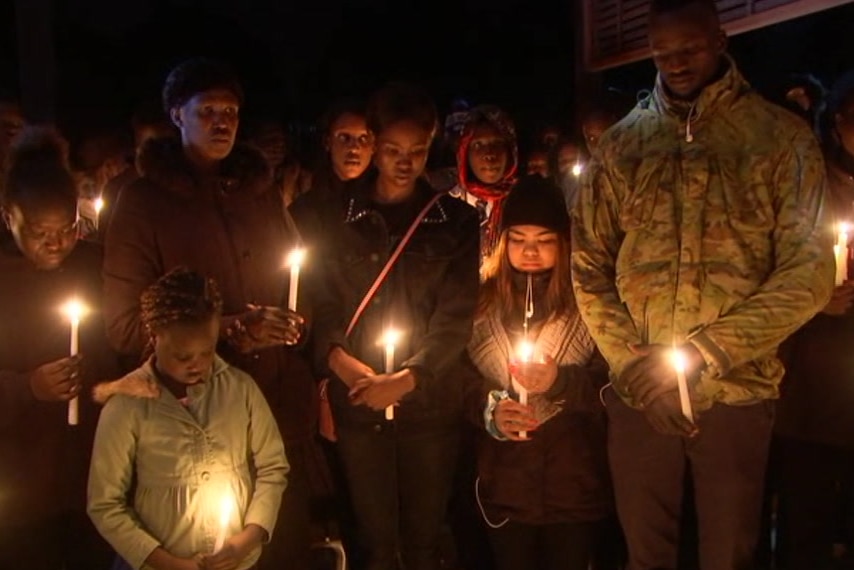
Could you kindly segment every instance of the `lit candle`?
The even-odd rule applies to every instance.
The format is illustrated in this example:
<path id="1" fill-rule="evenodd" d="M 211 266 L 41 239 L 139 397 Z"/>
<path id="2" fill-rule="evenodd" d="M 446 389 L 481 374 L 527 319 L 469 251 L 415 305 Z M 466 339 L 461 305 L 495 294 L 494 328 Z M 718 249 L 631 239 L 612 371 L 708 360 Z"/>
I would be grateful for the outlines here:
<path id="1" fill-rule="evenodd" d="M 228 533 L 233 507 L 233 501 L 229 493 L 225 493 L 222 498 L 220 505 L 220 512 L 219 529 L 214 548 L 214 553 L 219 552 L 224 546 Z"/>
<path id="2" fill-rule="evenodd" d="M 79 300 L 74 299 L 65 304 L 64 311 L 70 323 L 70 356 L 76 356 L 79 352 L 79 327 L 85 308 Z M 79 421 L 79 401 L 77 396 L 68 401 L 68 414 L 67 419 L 68 425 L 78 425 Z"/>
<path id="3" fill-rule="evenodd" d="M 529 341 L 523 340 L 517 348 L 516 353 L 519 362 L 528 363 L 533 360 L 534 347 Z M 518 393 L 518 402 L 523 405 L 528 405 L 528 390 L 517 381 L 515 387 Z M 519 437 L 524 439 L 527 438 L 527 430 L 521 430 L 519 433 Z"/>
<path id="4" fill-rule="evenodd" d="M 848 277 L 848 226 L 845 222 L 839 225 L 839 232 L 837 238 L 837 243 L 834 247 L 834 253 L 836 265 L 836 270 L 835 285 L 838 286 L 842 285 L 847 281 Z"/>
<path id="5" fill-rule="evenodd" d="M 297 305 L 300 270 L 305 257 L 305 250 L 300 248 L 296 248 L 289 253 L 287 260 L 287 264 L 290 268 L 290 279 L 289 290 L 288 309 L 296 312 Z"/>
<path id="6" fill-rule="evenodd" d="M 399 332 L 393 329 L 387 329 L 383 336 L 382 343 L 384 346 L 384 369 L 386 374 L 392 374 L 394 371 L 395 348 L 400 336 Z M 394 406 L 392 405 L 385 408 L 385 419 L 390 421 L 394 419 Z"/>
<path id="7" fill-rule="evenodd" d="M 682 413 L 690 422 L 694 422 L 693 413 L 689 395 L 686 374 L 686 369 L 687 365 L 685 355 L 681 350 L 674 348 L 671 357 L 673 366 L 676 372 L 678 389 L 681 408 Z"/>
<path id="8" fill-rule="evenodd" d="M 95 223 L 95 227 L 97 230 L 99 226 L 100 214 L 104 206 L 104 201 L 102 196 L 98 196 L 94 201 L 94 207 L 96 215 Z"/>
<path id="9" fill-rule="evenodd" d="M 583 171 L 583 166 L 579 159 L 574 165 L 572 169 L 572 173 L 576 178 L 580 177 Z"/>

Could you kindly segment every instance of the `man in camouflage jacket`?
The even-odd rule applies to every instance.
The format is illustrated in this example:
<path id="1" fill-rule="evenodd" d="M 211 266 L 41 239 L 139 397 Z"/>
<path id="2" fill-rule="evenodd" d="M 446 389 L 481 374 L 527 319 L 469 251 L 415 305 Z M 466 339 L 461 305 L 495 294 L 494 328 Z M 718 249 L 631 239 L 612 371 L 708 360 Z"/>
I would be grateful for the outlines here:
<path id="1" fill-rule="evenodd" d="M 619 514 L 630 548 L 629 570 L 676 568 L 684 470 L 690 461 L 699 523 L 701 567 L 705 570 L 738 570 L 749 567 L 758 534 L 764 471 L 771 431 L 773 408 L 783 370 L 775 354 L 780 343 L 824 306 L 832 292 L 834 268 L 831 252 L 831 224 L 823 212 L 825 179 L 822 155 L 809 129 L 792 115 L 760 99 L 725 53 L 726 41 L 712 0 L 653 0 L 650 23 L 650 42 L 659 75 L 654 92 L 605 136 L 574 213 L 573 281 L 581 313 L 612 371 L 613 391 L 606 394 L 610 426 L 609 450 Z M 675 372 L 668 353 L 675 344 L 687 355 L 689 390 L 696 418 L 692 423 L 681 413 Z"/>

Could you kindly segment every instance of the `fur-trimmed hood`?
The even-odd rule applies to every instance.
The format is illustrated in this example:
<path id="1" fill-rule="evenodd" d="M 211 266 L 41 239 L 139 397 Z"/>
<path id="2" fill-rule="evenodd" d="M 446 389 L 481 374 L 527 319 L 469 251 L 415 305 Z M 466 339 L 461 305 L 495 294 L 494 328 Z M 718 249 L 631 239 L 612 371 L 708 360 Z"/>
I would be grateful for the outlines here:
<path id="1" fill-rule="evenodd" d="M 93 390 L 93 400 L 97 403 L 103 405 L 112 397 L 116 395 L 123 395 L 141 399 L 158 399 L 162 388 L 153 369 L 153 356 L 139 368 L 131 372 L 119 380 L 97 384 Z M 216 356 L 213 365 L 212 377 L 226 370 L 229 365 L 218 356 Z"/>
<path id="2" fill-rule="evenodd" d="M 148 140 L 137 159 L 137 168 L 143 177 L 162 187 L 178 193 L 192 194 L 197 182 L 191 167 L 186 158 L 180 140 L 169 138 Z M 222 161 L 221 178 L 227 189 L 238 187 L 248 192 L 260 194 L 270 190 L 272 183 L 271 171 L 263 155 L 256 148 L 237 142 L 230 154 Z"/>

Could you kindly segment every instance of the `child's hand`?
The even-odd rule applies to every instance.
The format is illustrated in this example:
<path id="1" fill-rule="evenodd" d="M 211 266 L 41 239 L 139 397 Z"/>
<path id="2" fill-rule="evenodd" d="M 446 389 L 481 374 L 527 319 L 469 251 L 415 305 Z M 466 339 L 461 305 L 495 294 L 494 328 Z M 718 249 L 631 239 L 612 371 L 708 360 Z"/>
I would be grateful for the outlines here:
<path id="1" fill-rule="evenodd" d="M 56 402 L 67 401 L 78 395 L 81 387 L 80 374 L 80 367 L 81 357 L 79 356 L 68 357 L 43 365 L 32 372 L 29 377 L 30 387 L 36 399 L 44 401 Z"/>
<path id="2" fill-rule="evenodd" d="M 532 408 L 526 405 L 521 404 L 511 399 L 504 399 L 498 403 L 493 413 L 493 418 L 495 426 L 501 434 L 511 441 L 525 441 L 526 439 L 519 436 L 519 432 L 524 431 L 534 431 L 539 427 L 539 423 L 534 416 Z"/>
<path id="3" fill-rule="evenodd" d="M 250 524 L 242 531 L 226 540 L 222 549 L 213 554 L 202 557 L 200 570 L 235 570 L 239 565 L 254 549 L 262 544 L 266 537 L 266 531 L 259 526 Z"/>

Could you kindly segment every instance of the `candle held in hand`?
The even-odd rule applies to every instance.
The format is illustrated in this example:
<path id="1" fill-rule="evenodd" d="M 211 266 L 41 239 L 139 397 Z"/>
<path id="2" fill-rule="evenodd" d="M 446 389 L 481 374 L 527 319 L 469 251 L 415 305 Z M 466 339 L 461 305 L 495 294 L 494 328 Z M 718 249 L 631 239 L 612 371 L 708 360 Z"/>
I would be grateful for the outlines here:
<path id="1" fill-rule="evenodd" d="M 302 265 L 305 259 L 306 251 L 300 247 L 291 251 L 288 255 L 286 263 L 290 270 L 289 296 L 288 299 L 288 309 L 296 312 L 297 306 L 300 271 Z"/>
<path id="2" fill-rule="evenodd" d="M 572 169 L 572 174 L 577 178 L 579 178 L 583 172 L 583 166 L 581 162 L 580 161 L 575 163 Z"/>
<path id="3" fill-rule="evenodd" d="M 518 346 L 516 350 L 516 355 L 519 362 L 524 363 L 529 363 L 533 361 L 534 347 L 532 343 L 524 339 Z M 521 405 L 528 405 L 528 390 L 517 381 L 516 384 L 516 389 L 518 393 L 518 400 Z M 519 438 L 527 438 L 527 430 L 523 430 L 519 431 Z"/>
<path id="4" fill-rule="evenodd" d="M 78 300 L 72 299 L 63 307 L 63 311 L 68 319 L 70 324 L 70 356 L 76 356 L 79 352 L 79 326 L 82 318 L 85 312 L 85 306 Z M 77 396 L 68 401 L 68 414 L 67 419 L 68 425 L 77 426 L 79 422 L 79 400 Z"/>
<path id="5" fill-rule="evenodd" d="M 671 355 L 671 360 L 677 376 L 677 381 L 681 410 L 684 416 L 693 423 L 694 421 L 693 413 L 689 395 L 686 374 L 687 360 L 684 352 L 678 349 L 674 348 Z"/>
<path id="6" fill-rule="evenodd" d="M 395 349 L 400 337 L 400 333 L 393 329 L 387 329 L 382 338 L 382 343 L 384 347 L 384 370 L 386 374 L 393 374 L 395 366 Z M 385 419 L 389 421 L 394 420 L 394 405 L 385 408 Z"/>
<path id="7" fill-rule="evenodd" d="M 848 238 L 849 226 L 845 223 L 839 224 L 839 231 L 837 237 L 837 242 L 834 248 L 834 254 L 836 266 L 835 286 L 841 286 L 848 280 L 848 257 L 849 253 L 848 244 Z"/>
<path id="8" fill-rule="evenodd" d="M 213 552 L 216 553 L 222 549 L 227 538 L 228 531 L 233 510 L 233 500 L 230 494 L 227 493 L 222 496 L 219 512 L 219 528 Z"/>

